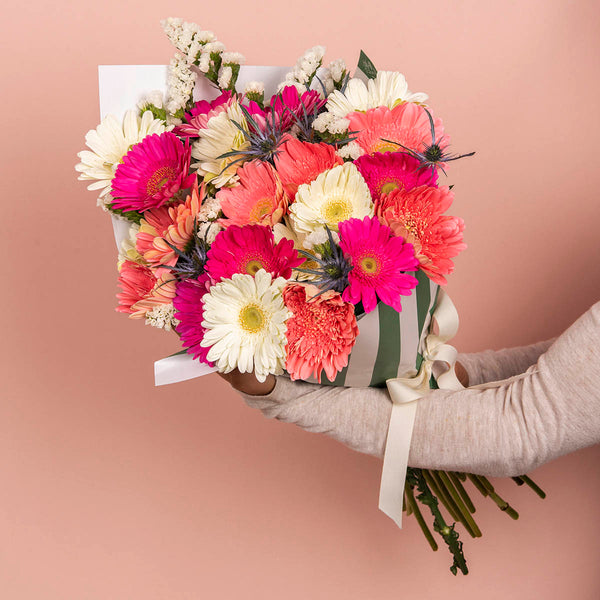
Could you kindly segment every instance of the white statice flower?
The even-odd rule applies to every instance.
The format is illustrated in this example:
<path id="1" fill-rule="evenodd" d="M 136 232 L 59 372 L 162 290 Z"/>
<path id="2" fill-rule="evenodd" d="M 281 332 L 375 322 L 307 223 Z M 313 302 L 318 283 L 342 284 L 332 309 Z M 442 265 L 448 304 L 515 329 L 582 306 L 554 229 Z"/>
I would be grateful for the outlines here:
<path id="1" fill-rule="evenodd" d="M 159 109 L 165 108 L 165 100 L 163 92 L 160 90 L 153 90 L 143 96 L 137 104 L 138 109 L 142 112 L 149 104 Z"/>
<path id="2" fill-rule="evenodd" d="M 235 52 L 223 52 L 221 57 L 223 64 L 230 65 L 242 65 L 245 61 L 245 57 L 241 53 Z"/>
<path id="3" fill-rule="evenodd" d="M 238 103 L 233 101 L 226 110 L 208 120 L 207 127 L 199 131 L 199 138 L 192 146 L 192 157 L 198 160 L 191 165 L 197 168 L 199 173 L 203 176 L 205 181 L 213 183 L 216 187 L 220 188 L 237 180 L 236 171 L 240 165 L 240 161 L 234 162 L 240 157 L 232 156 L 220 158 L 220 156 L 233 150 L 244 150 L 249 147 L 249 143 L 244 135 L 233 121 L 248 132 L 246 119 Z"/>
<path id="4" fill-rule="evenodd" d="M 209 43 L 215 40 L 214 32 L 202 30 L 196 23 L 186 22 L 179 18 L 169 18 L 161 22 L 164 31 L 168 38 L 175 47 L 185 55 L 190 63 L 195 61 L 200 50 L 199 46 Z"/>
<path id="5" fill-rule="evenodd" d="M 132 223 L 129 228 L 129 233 L 128 237 L 122 240 L 120 245 L 117 264 L 119 270 L 124 262 L 127 260 L 141 264 L 144 262 L 143 258 L 137 250 L 136 243 L 137 245 L 137 234 L 139 233 L 140 227 L 137 223 Z"/>
<path id="6" fill-rule="evenodd" d="M 218 218 L 221 208 L 221 204 L 220 200 L 215 197 L 211 197 L 209 196 L 203 200 L 198 213 L 197 217 L 200 222 L 212 221 Z"/>
<path id="7" fill-rule="evenodd" d="M 338 117 L 326 111 L 318 115 L 313 122 L 312 126 L 317 131 L 324 133 L 328 132 L 336 136 L 344 136 L 348 130 L 350 123 L 348 119 Z"/>
<path id="8" fill-rule="evenodd" d="M 299 92 L 305 91 L 312 80 L 316 72 L 321 65 L 326 48 L 322 46 L 316 46 L 307 50 L 297 61 L 294 67 L 285 77 L 285 81 L 280 84 L 278 91 L 287 85 L 295 85 Z"/>
<path id="9" fill-rule="evenodd" d="M 81 162 L 74 167 L 80 174 L 78 180 L 92 180 L 95 182 L 88 185 L 88 190 L 101 190 L 100 199 L 104 200 L 106 195 L 110 193 L 110 186 L 116 170 L 123 157 L 133 145 L 142 141 L 146 136 L 157 133 L 162 133 L 166 130 L 165 123 L 161 120 L 155 119 L 150 111 L 146 111 L 140 117 L 137 110 L 130 110 L 126 114 L 121 124 L 113 115 L 106 116 L 95 130 L 90 130 L 84 138 L 89 150 L 80 151 L 77 155 Z"/>
<path id="10" fill-rule="evenodd" d="M 337 150 L 335 153 L 343 159 L 348 159 L 355 160 L 366 153 L 356 141 L 352 141 Z"/>
<path id="11" fill-rule="evenodd" d="M 174 316 L 175 310 L 172 303 L 168 303 L 166 304 L 158 304 L 150 310 L 145 313 L 145 324 L 168 331 L 174 329 L 179 322 Z"/>
<path id="12" fill-rule="evenodd" d="M 285 364 L 286 322 L 291 315 L 283 302 L 282 291 L 287 281 L 281 277 L 273 280 L 270 273 L 261 268 L 254 276 L 246 274 L 234 274 L 231 279 L 226 279 L 212 286 L 203 299 L 203 319 L 202 326 L 206 329 L 201 345 L 209 348 L 207 359 L 215 364 L 220 372 L 228 373 L 237 368 L 242 373 L 254 371 L 256 378 L 262 382 L 269 374 L 282 375 Z"/>
<path id="13" fill-rule="evenodd" d="M 179 109 L 184 109 L 193 92 L 198 74 L 190 68 L 185 57 L 177 53 L 172 59 L 170 63 L 168 79 L 168 101 L 166 107 L 171 114 L 175 114 Z"/>
<path id="14" fill-rule="evenodd" d="M 353 218 L 362 218 L 374 215 L 374 207 L 369 189 L 364 179 L 354 164 L 349 162 L 325 171 L 309 184 L 303 184 L 299 186 L 294 201 L 290 206 L 291 223 L 295 232 L 302 234 L 309 234 L 326 226 L 333 231 L 338 231 L 338 222 Z"/>
<path id="15" fill-rule="evenodd" d="M 231 66 L 221 66 L 217 82 L 221 89 L 227 89 L 231 82 L 232 76 L 233 74 Z"/>
<path id="16" fill-rule="evenodd" d="M 208 245 L 212 245 L 215 240 L 217 235 L 223 228 L 217 221 L 209 221 L 205 222 L 199 222 L 198 227 L 197 237 L 207 242 Z"/>
<path id="17" fill-rule="evenodd" d="M 411 93 L 405 78 L 400 72 L 379 71 L 375 79 L 368 80 L 367 84 L 358 78 L 354 78 L 349 81 L 344 92 L 337 90 L 331 93 L 326 104 L 327 111 L 338 117 L 344 117 L 351 112 L 358 111 L 364 111 L 381 106 L 386 106 L 391 109 L 403 102 L 424 103 L 428 97 L 425 93 Z"/>
<path id="18" fill-rule="evenodd" d="M 245 84 L 244 91 L 244 95 L 253 94 L 260 95 L 264 94 L 265 87 L 264 82 L 256 81 L 250 81 Z"/>
<path id="19" fill-rule="evenodd" d="M 338 84 L 342 82 L 347 72 L 347 68 L 344 60 L 340 58 L 329 63 L 328 67 L 332 77 L 335 83 Z"/>

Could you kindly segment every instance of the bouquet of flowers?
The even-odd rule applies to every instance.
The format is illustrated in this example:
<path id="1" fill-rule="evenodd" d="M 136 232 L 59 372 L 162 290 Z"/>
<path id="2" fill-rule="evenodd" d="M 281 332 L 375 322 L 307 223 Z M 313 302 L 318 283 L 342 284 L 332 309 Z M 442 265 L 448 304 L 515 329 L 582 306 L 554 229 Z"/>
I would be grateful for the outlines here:
<path id="1" fill-rule="evenodd" d="M 445 214 L 453 202 L 452 186 L 440 185 L 439 177 L 458 156 L 449 152 L 449 140 L 442 123 L 426 104 L 427 94 L 411 92 L 402 73 L 379 71 L 362 51 L 355 73 L 350 73 L 342 59 L 325 64 L 323 46 L 308 50 L 270 96 L 261 81 L 247 81 L 242 92 L 236 88 L 244 57 L 226 50 L 212 33 L 178 19 L 167 19 L 162 26 L 177 50 L 170 66 L 167 92 L 152 91 L 120 121 L 110 114 L 85 137 L 89 150 L 79 152 L 79 179 L 93 180 L 88 189 L 99 191 L 98 203 L 126 233 L 119 246 L 118 311 L 179 335 L 187 357 L 220 371 L 253 372 L 261 382 L 271 373 L 330 385 L 387 387 L 394 403 L 379 506 L 399 523 L 402 511 L 414 514 L 434 551 L 438 546 L 422 515 L 419 502 L 430 509 L 434 529 L 447 544 L 453 556 L 452 572 L 468 573 L 455 522 L 475 538 L 482 535 L 472 516 L 475 509 L 463 484 L 468 479 L 513 519 L 518 516 L 483 476 L 406 468 L 414 401 L 433 387 L 460 388 L 454 372 L 455 350 L 447 344 L 459 325 L 453 305 L 440 287 L 454 268 L 452 259 L 464 249 L 462 219 Z M 194 97 L 199 77 L 212 84 L 212 98 Z M 407 437 L 397 442 L 400 417 L 410 423 Z M 514 480 L 544 494 L 527 476 Z"/>

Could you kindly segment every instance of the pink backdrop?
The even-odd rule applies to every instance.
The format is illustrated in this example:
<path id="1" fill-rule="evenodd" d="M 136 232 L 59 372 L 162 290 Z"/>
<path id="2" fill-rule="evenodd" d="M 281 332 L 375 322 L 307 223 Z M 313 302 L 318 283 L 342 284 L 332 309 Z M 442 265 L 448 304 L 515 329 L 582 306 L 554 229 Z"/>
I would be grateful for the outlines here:
<path id="1" fill-rule="evenodd" d="M 585 450 L 539 469 L 534 476 L 550 493 L 546 502 L 502 479 L 494 482 L 522 513 L 515 523 L 489 503 L 478 502 L 483 539 L 464 539 L 471 575 L 453 578 L 445 549 L 432 554 L 412 518 L 401 532 L 376 508 L 381 463 L 325 438 L 268 420 L 247 407 L 217 376 L 157 389 L 152 386 L 152 362 L 176 350 L 176 340 L 113 312 L 116 277 L 111 226 L 73 170 L 86 131 L 98 123 L 97 64 L 159 64 L 168 62 L 172 51 L 158 24 L 163 16 L 182 16 L 216 32 L 231 50 L 244 52 L 250 64 L 291 64 L 304 49 L 317 43 L 328 44 L 328 58 L 344 57 L 353 65 L 362 46 L 380 68 L 403 70 L 413 91 L 428 91 L 433 109 L 443 118 L 457 151 L 478 151 L 450 170 L 457 197 L 453 211 L 466 219 L 469 250 L 460 256 L 448 289 L 463 318 L 456 344 L 462 351 L 527 343 L 558 334 L 599 297 L 598 99 L 600 92 L 598 72 L 600 12 L 595 0 L 381 2 L 214 2 L 51 2 L 33 0 L 4 7 L 2 25 L 2 185 L 6 217 L 0 223 L 3 263 L 2 399 L 0 410 L 0 596 L 9 600 L 177 600 L 219 598 L 386 600 L 400 598 L 599 598 L 599 448 Z"/>

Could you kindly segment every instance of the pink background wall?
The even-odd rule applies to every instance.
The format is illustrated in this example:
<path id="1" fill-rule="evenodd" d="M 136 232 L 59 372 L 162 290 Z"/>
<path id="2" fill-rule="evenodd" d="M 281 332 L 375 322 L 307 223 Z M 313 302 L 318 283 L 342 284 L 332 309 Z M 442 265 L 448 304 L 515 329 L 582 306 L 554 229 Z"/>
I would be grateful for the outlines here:
<path id="1" fill-rule="evenodd" d="M 86 131 L 98 123 L 97 64 L 166 64 L 172 51 L 158 24 L 167 15 L 182 16 L 216 32 L 231 50 L 244 52 L 250 64 L 292 64 L 305 47 L 326 43 L 329 58 L 344 57 L 353 65 L 362 46 L 380 68 L 403 70 L 413 91 L 426 91 L 453 138 L 455 150 L 478 152 L 451 169 L 450 182 L 457 184 L 454 212 L 466 218 L 469 249 L 459 259 L 448 289 L 462 316 L 462 330 L 455 344 L 464 351 L 526 343 L 558 334 L 600 296 L 598 185 L 600 11 L 596 1 L 481 1 L 281 2 L 74 2 L 33 0 L 4 7 L 2 25 L 2 186 L 5 217 L 0 223 L 3 263 L 2 399 L 0 405 L 0 598 L 10 600 L 182 600 L 204 598 L 368 599 L 429 598 L 597 599 L 600 595 L 599 448 L 585 450 L 539 469 L 534 476 L 550 493 L 546 502 L 504 480 L 494 482 L 522 513 L 516 523 L 483 501 L 477 514 L 485 537 L 464 542 L 471 573 L 467 578 L 450 576 L 446 551 L 431 553 L 412 518 L 401 533 L 376 507 L 381 463 L 322 437 L 265 419 L 242 402 L 217 376 L 157 389 L 152 385 L 152 362 L 176 350 L 176 340 L 113 312 L 116 277 L 111 226 L 73 170 Z"/>

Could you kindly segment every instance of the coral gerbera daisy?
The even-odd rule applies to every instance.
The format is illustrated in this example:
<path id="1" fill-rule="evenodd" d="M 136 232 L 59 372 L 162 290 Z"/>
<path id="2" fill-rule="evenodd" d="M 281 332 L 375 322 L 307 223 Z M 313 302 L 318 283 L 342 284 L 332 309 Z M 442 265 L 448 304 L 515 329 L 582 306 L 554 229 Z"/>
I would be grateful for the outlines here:
<path id="1" fill-rule="evenodd" d="M 292 312 L 292 317 L 287 322 L 286 368 L 292 380 L 299 379 L 307 379 L 313 375 L 320 382 L 323 369 L 330 382 L 334 380 L 338 372 L 348 364 L 348 358 L 359 332 L 353 304 L 344 301 L 336 291 L 328 291 L 319 295 L 319 289 L 311 285 L 290 284 L 284 289 L 283 296 L 286 307 Z"/>
<path id="2" fill-rule="evenodd" d="M 408 149 L 420 150 L 432 143 L 431 128 L 427 111 L 421 106 L 411 103 L 404 103 L 393 108 L 381 107 L 368 110 L 364 113 L 360 112 L 353 112 L 346 116 L 350 123 L 349 130 L 357 132 L 356 143 L 369 155 L 377 152 L 398 151 L 400 144 Z M 443 124 L 440 118 L 434 120 L 434 131 L 442 149 L 450 143 L 448 137 L 443 135 Z"/>
<path id="3" fill-rule="evenodd" d="M 443 285 L 447 283 L 445 276 L 454 270 L 452 259 L 467 247 L 463 240 L 464 222 L 461 218 L 441 214 L 449 208 L 453 200 L 453 194 L 447 186 L 439 187 L 420 186 L 409 190 L 398 189 L 382 196 L 376 205 L 376 213 L 384 224 L 389 225 L 395 235 L 400 236 L 414 246 L 416 256 L 424 272 L 436 283 Z"/>
<path id="4" fill-rule="evenodd" d="M 420 169 L 420 161 L 407 153 L 401 152 L 387 152 L 370 155 L 364 155 L 358 158 L 354 163 L 365 180 L 369 188 L 374 202 L 382 195 L 390 192 L 394 189 L 401 188 L 409 190 L 420 185 L 435 185 L 437 181 L 437 172 L 426 169 Z"/>
<path id="5" fill-rule="evenodd" d="M 207 363 L 208 349 L 200 345 L 206 329 L 201 325 L 204 318 L 203 299 L 210 287 L 211 282 L 209 276 L 205 274 L 195 279 L 188 279 L 177 284 L 176 289 L 176 295 L 173 302 L 176 311 L 175 316 L 179 321 L 175 329 L 180 336 L 183 345 L 194 359 L 198 359 L 202 362 Z"/>
<path id="6" fill-rule="evenodd" d="M 123 157 L 133 145 L 139 143 L 148 135 L 164 133 L 166 124 L 161 120 L 155 119 L 150 111 L 145 111 L 140 117 L 135 109 L 126 113 L 121 125 L 113 115 L 106 116 L 95 130 L 91 130 L 85 135 L 86 144 L 91 151 L 84 150 L 77 154 L 81 161 L 74 167 L 80 174 L 78 180 L 91 180 L 95 181 L 88 186 L 88 190 L 100 190 L 100 203 L 109 194 L 115 173 Z"/>
<path id="7" fill-rule="evenodd" d="M 344 163 L 322 173 L 311 183 L 300 185 L 296 194 L 296 201 L 290 205 L 291 223 L 296 232 L 308 234 L 321 229 L 326 225 L 332 230 L 337 232 L 339 222 L 352 218 L 362 218 L 373 214 L 373 204 L 367 184 L 353 163 Z"/>
<path id="8" fill-rule="evenodd" d="M 287 209 L 288 201 L 277 173 L 271 165 L 262 161 L 254 160 L 243 165 L 237 172 L 240 184 L 230 188 L 221 189 L 216 195 L 217 200 L 221 202 L 221 209 L 227 218 L 220 221 L 225 226 L 233 224 L 242 226 L 249 224 L 262 224 L 271 226 L 280 221 Z"/>
<path id="9" fill-rule="evenodd" d="M 380 223 L 376 217 L 366 217 L 362 220 L 352 219 L 340 223 L 340 246 L 344 253 L 351 261 L 353 267 L 348 276 L 349 285 L 342 294 L 342 298 L 355 304 L 361 301 L 366 313 L 376 308 L 377 298 L 397 311 L 402 311 L 400 295 L 410 295 L 417 282 L 416 278 L 404 272 L 406 271 L 416 271 L 419 265 L 412 246 L 399 237 L 395 237 L 389 227 Z"/>
<path id="10" fill-rule="evenodd" d="M 275 166 L 284 188 L 291 201 L 294 197 L 299 185 L 311 183 L 319 174 L 338 165 L 344 164 L 342 158 L 337 155 L 333 146 L 323 143 L 313 143 L 305 142 L 292 138 L 286 142 L 280 147 L 280 151 L 275 157 Z"/>
<path id="11" fill-rule="evenodd" d="M 272 230 L 268 227 L 257 225 L 242 226 L 232 225 L 217 235 L 207 255 L 206 269 L 215 281 L 232 277 L 233 273 L 243 273 L 253 275 L 262 268 L 274 277 L 290 278 L 292 274 L 292 268 L 296 267 L 304 261 L 294 248 L 293 240 L 281 239 L 276 245 Z"/>
<path id="12" fill-rule="evenodd" d="M 227 279 L 215 284 L 204 297 L 204 318 L 202 325 L 206 330 L 200 345 L 208 348 L 207 359 L 215 363 L 220 372 L 229 373 L 236 367 L 241 373 L 254 371 L 256 378 L 261 382 L 265 380 L 268 374 L 282 375 L 285 363 L 286 321 L 290 315 L 283 302 L 282 291 L 285 281 L 282 277 L 272 280 L 271 275 L 262 269 L 253 276 L 246 274 L 234 274 L 231 279 Z"/>
<path id="13" fill-rule="evenodd" d="M 158 306 L 172 303 L 175 293 L 175 281 L 169 274 L 162 274 L 158 277 L 147 267 L 126 259 L 120 269 L 118 283 L 122 290 L 117 296 L 120 305 L 115 309 L 120 312 L 129 313 L 130 318 L 141 318 Z"/>
<path id="14" fill-rule="evenodd" d="M 185 145 L 172 132 L 166 132 L 159 135 L 155 134 L 147 137 L 129 151 L 123 158 L 123 163 L 117 168 L 112 185 L 113 207 L 125 211 L 144 211 L 161 206 L 167 202 L 181 189 L 191 187 L 195 179 L 195 174 L 189 174 L 190 160 L 190 149 L 187 139 Z"/>

